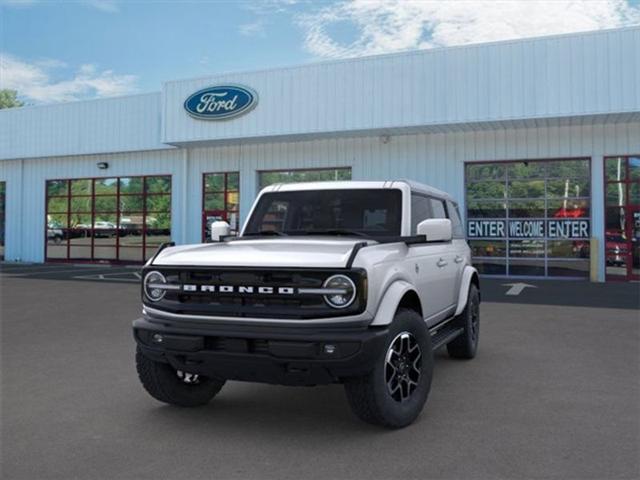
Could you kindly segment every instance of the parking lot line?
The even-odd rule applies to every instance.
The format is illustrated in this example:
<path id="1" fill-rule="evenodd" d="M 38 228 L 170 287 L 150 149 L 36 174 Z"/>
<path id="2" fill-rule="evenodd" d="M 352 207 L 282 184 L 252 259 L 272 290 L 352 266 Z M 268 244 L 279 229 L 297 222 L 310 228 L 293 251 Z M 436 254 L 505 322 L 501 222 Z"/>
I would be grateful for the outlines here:
<path id="1" fill-rule="evenodd" d="M 0 272 L 5 272 L 28 271 L 32 271 L 35 269 L 39 269 L 44 268 L 53 270 L 56 269 L 60 270 L 61 269 L 69 268 L 69 265 L 52 266 L 40 265 L 26 265 L 20 264 L 22 265 L 0 265 Z"/>
<path id="2" fill-rule="evenodd" d="M 63 270 L 55 268 L 40 270 L 26 270 L 20 273 L 0 271 L 0 276 L 22 276 L 39 275 L 43 275 L 63 273 L 72 273 L 77 271 L 77 269 L 69 269 Z M 94 267 L 90 270 L 104 270 L 111 267 Z"/>
<path id="3" fill-rule="evenodd" d="M 139 283 L 139 275 L 137 275 L 133 272 L 119 272 L 115 273 L 99 274 L 87 275 L 83 275 L 73 276 L 72 279 L 93 280 L 98 280 L 111 281 L 131 283 Z M 131 275 L 138 278 L 118 278 L 114 275 Z"/>

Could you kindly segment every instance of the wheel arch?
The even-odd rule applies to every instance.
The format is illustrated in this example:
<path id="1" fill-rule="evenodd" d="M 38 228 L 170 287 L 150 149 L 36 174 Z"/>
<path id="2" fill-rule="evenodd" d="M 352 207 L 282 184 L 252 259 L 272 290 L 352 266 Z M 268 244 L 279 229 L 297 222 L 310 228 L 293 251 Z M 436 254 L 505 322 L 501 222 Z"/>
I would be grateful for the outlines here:
<path id="1" fill-rule="evenodd" d="M 402 307 L 414 310 L 423 318 L 423 307 L 419 296 L 417 292 L 411 284 L 403 280 L 397 280 L 388 287 L 383 296 L 371 325 L 376 326 L 387 325 L 391 323 L 397 310 Z"/>
<path id="2" fill-rule="evenodd" d="M 455 315 L 461 314 L 466 305 L 468 297 L 469 289 L 472 284 L 475 285 L 480 293 L 480 282 L 478 272 L 474 267 L 467 265 L 464 270 L 462 275 L 462 279 L 460 283 L 460 287 Z"/>

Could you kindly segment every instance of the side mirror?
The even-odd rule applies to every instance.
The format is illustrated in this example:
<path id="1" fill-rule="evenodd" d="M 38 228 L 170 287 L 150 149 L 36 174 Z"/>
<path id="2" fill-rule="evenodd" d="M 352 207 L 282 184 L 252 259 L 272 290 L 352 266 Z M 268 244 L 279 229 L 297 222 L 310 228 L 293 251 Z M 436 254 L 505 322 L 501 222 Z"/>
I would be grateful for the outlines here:
<path id="1" fill-rule="evenodd" d="M 224 221 L 216 221 L 211 223 L 210 228 L 211 235 L 211 239 L 213 242 L 217 242 L 221 241 L 221 238 L 230 234 L 231 229 L 229 224 Z"/>
<path id="2" fill-rule="evenodd" d="M 428 242 L 446 242 L 452 240 L 452 225 L 450 219 L 425 219 L 417 225 L 417 235 L 425 235 Z"/>

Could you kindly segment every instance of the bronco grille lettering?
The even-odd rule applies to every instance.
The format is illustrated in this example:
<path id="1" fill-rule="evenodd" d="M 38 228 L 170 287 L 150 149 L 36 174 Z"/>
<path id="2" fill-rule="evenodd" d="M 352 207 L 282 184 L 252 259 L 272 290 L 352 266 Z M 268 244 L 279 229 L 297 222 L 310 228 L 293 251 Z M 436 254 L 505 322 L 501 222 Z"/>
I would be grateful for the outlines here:
<path id="1" fill-rule="evenodd" d="M 250 286 L 214 285 L 205 285 L 183 284 L 181 288 L 183 292 L 230 293 L 255 294 L 268 294 L 291 295 L 296 293 L 296 289 L 293 287 L 272 287 L 262 286 L 258 287 Z"/>

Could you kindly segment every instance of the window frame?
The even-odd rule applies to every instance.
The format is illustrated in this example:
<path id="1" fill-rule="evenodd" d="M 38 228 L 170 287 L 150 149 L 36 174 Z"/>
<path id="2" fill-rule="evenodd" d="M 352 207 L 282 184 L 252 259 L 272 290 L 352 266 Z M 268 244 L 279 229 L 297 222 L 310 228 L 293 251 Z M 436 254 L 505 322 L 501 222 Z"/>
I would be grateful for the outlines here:
<path id="1" fill-rule="evenodd" d="M 452 224 L 452 239 L 465 239 L 465 230 L 462 218 L 458 210 L 455 212 L 460 223 L 461 230 L 462 234 L 454 234 L 454 228 L 449 205 L 453 205 L 454 209 L 459 209 L 458 204 L 452 200 L 438 197 L 421 192 L 411 190 L 410 195 L 411 206 L 410 213 L 411 224 L 410 231 L 412 235 L 416 235 L 416 227 L 423 220 L 435 218 L 433 212 L 432 201 L 441 201 L 443 205 L 445 216 L 444 218 L 449 219 Z M 415 222 L 413 208 L 413 196 L 428 200 L 428 217 Z"/>
<path id="2" fill-rule="evenodd" d="M 585 196 L 568 197 L 579 202 L 588 201 L 589 206 L 585 210 L 587 215 L 574 218 L 589 220 L 591 238 L 593 234 L 593 184 L 592 179 L 593 157 L 584 157 L 566 157 L 495 160 L 469 161 L 464 163 L 464 182 L 465 216 L 463 222 L 464 232 L 468 242 L 479 241 L 505 242 L 505 255 L 500 257 L 486 256 L 473 256 L 474 260 L 494 260 L 503 262 L 504 268 L 504 274 L 487 274 L 497 276 L 541 278 L 545 277 L 562 278 L 576 278 L 583 279 L 588 278 L 589 274 L 581 276 L 569 276 L 549 275 L 549 262 L 584 262 L 585 258 L 551 257 L 548 251 L 549 242 L 563 239 L 547 237 L 549 233 L 545 231 L 544 242 L 545 255 L 535 260 L 544 259 L 544 275 L 513 275 L 510 271 L 510 259 L 521 259 L 524 257 L 514 257 L 510 255 L 511 240 L 516 241 L 525 239 L 506 236 L 502 238 L 475 237 L 471 238 L 467 237 L 467 222 L 471 219 L 504 221 L 507 227 L 510 220 L 539 220 L 546 221 L 552 219 L 549 215 L 549 202 L 561 201 L 563 197 L 550 198 L 547 191 L 547 182 L 564 178 L 556 175 L 549 176 L 548 164 L 567 161 L 578 161 L 587 162 L 588 168 L 583 173 L 570 176 L 571 180 L 587 180 L 589 187 L 589 195 Z M 483 182 L 503 182 L 505 186 L 503 198 L 492 200 L 505 205 L 504 217 L 489 216 L 485 217 L 469 217 L 470 204 L 475 201 L 493 201 L 489 199 L 468 199 L 468 185 Z M 539 180 L 544 181 L 544 195 L 540 197 L 509 197 L 509 183 L 514 180 L 523 182 Z M 544 202 L 544 216 L 528 217 L 516 217 L 510 214 L 510 206 L 513 201 L 517 202 L 538 201 Z M 534 176 L 511 177 L 509 173 L 509 164 L 535 163 L 544 165 L 543 174 Z M 470 178 L 469 166 L 484 165 L 504 166 L 502 175 L 498 178 L 494 177 L 484 179 Z M 589 243 L 589 239 L 572 240 L 566 239 L 570 241 Z M 535 241 L 539 238 L 529 238 L 528 240 Z M 590 252 L 586 260 L 592 256 Z"/>
<path id="3" fill-rule="evenodd" d="M 631 185 L 637 185 L 640 190 L 640 177 L 631 179 L 630 158 L 640 158 L 640 154 L 625 154 L 623 155 L 607 155 L 603 156 L 603 203 L 604 209 L 603 213 L 604 231 L 604 245 L 605 281 L 627 281 L 640 280 L 640 275 L 633 274 L 633 256 L 630 224 L 625 224 L 625 232 L 627 236 L 626 244 L 627 248 L 627 261 L 632 263 L 627 265 L 627 270 L 625 275 L 614 275 L 607 272 L 607 250 L 606 246 L 607 240 L 607 214 L 608 208 L 619 208 L 623 210 L 626 217 L 630 218 L 629 213 L 640 208 L 640 200 L 637 204 L 631 203 L 630 195 Z M 624 159 L 625 165 L 625 175 L 623 180 L 610 180 L 607 176 L 607 160 L 615 159 L 620 158 Z M 609 185 L 620 184 L 624 185 L 624 205 L 609 205 L 607 201 L 607 193 Z"/>
<path id="4" fill-rule="evenodd" d="M 237 223 L 237 227 L 234 231 L 240 232 L 242 228 L 242 223 L 240 217 L 241 185 L 240 180 L 241 178 L 239 170 L 202 172 L 202 185 L 201 224 L 201 237 L 203 243 L 210 242 L 210 238 L 208 238 L 206 228 L 207 212 L 216 212 L 220 211 L 224 213 L 224 218 L 228 223 L 229 214 L 236 213 Z M 207 190 L 206 183 L 207 175 L 223 175 L 223 190 Z M 206 199 L 209 194 L 223 194 L 223 209 L 206 209 Z M 228 209 L 228 193 L 237 193 L 238 200 L 235 209 Z M 238 175 L 238 184 L 237 189 L 228 189 L 230 175 Z"/>
<path id="5" fill-rule="evenodd" d="M 121 175 L 97 177 L 61 178 L 45 179 L 44 252 L 45 262 L 79 263 L 142 264 L 153 255 L 148 255 L 147 249 L 155 249 L 156 244 L 148 245 L 147 239 L 148 233 L 166 229 L 149 227 L 147 220 L 155 214 L 169 214 L 169 237 L 172 233 L 173 213 L 172 205 L 173 187 L 173 179 L 171 174 L 147 174 L 145 175 Z M 120 228 L 122 215 L 121 203 L 122 197 L 142 196 L 142 206 L 140 211 L 128 211 L 125 215 L 138 214 L 142 219 L 140 232 L 141 246 L 131 247 L 121 244 Z M 115 216 L 114 243 L 104 247 L 115 247 L 115 258 L 106 258 L 96 255 L 96 222 L 109 221 L 99 219 L 99 216 L 111 215 Z M 49 241 L 48 237 L 49 225 L 48 219 L 49 215 L 66 215 L 66 221 L 62 228 L 63 238 L 66 242 L 66 253 L 64 257 L 48 257 L 48 251 Z M 90 217 L 90 227 L 81 229 L 89 233 L 91 240 L 87 245 L 73 242 L 71 232 L 79 230 L 71 227 L 71 221 L 72 215 L 81 215 Z M 168 179 L 169 192 L 148 192 L 147 181 L 151 178 L 161 178 Z M 169 197 L 169 211 L 147 209 L 147 200 L 151 197 Z M 96 193 L 95 188 L 96 181 L 101 181 L 107 179 L 116 179 L 116 193 Z M 112 197 L 116 198 L 116 211 L 96 211 L 96 198 Z M 121 193 L 121 184 L 123 179 L 141 179 L 142 187 L 140 192 Z M 49 200 L 52 198 L 66 199 L 67 205 L 65 212 L 49 212 Z M 74 198 L 86 198 L 90 200 L 91 208 L 86 211 L 72 211 L 71 205 Z M 72 181 L 90 181 L 90 193 L 73 194 L 71 187 Z M 49 184 L 55 182 L 66 182 L 66 193 L 61 195 L 49 195 Z M 90 255 L 86 258 L 74 258 L 70 255 L 73 246 L 90 248 Z M 132 251 L 137 249 L 141 251 L 140 259 L 132 260 L 121 260 L 121 251 Z"/>

